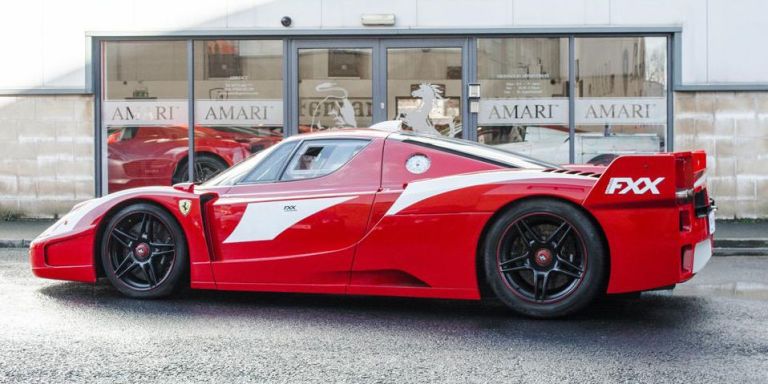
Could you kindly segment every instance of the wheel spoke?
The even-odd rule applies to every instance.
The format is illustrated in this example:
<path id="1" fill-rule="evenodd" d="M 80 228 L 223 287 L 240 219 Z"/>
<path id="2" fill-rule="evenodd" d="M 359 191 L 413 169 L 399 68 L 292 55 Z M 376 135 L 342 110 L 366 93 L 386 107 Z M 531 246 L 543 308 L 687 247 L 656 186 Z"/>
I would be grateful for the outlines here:
<path id="1" fill-rule="evenodd" d="M 174 253 L 175 250 L 172 247 L 171 249 L 160 251 L 156 251 L 152 253 L 152 256 L 161 256 Z"/>
<path id="2" fill-rule="evenodd" d="M 175 247 L 176 246 L 172 243 L 158 243 L 150 242 L 149 245 L 153 248 L 164 248 L 166 249 L 171 248 L 171 249 Z"/>
<path id="3" fill-rule="evenodd" d="M 111 232 L 111 237 L 112 237 L 125 247 L 129 248 L 133 242 L 138 240 L 138 239 L 128 234 L 117 228 L 114 228 Z"/>
<path id="4" fill-rule="evenodd" d="M 500 271 L 504 273 L 512 272 L 516 271 L 525 270 L 532 270 L 531 266 L 527 264 L 524 265 L 511 267 L 507 268 L 501 268 Z"/>
<path id="5" fill-rule="evenodd" d="M 568 223 L 564 222 L 547 238 L 546 243 L 551 244 L 553 248 L 557 250 L 562 244 L 570 232 L 572 228 Z"/>
<path id="6" fill-rule="evenodd" d="M 546 291 L 548 283 L 549 277 L 549 272 L 534 272 L 534 295 L 536 300 L 544 300 L 546 297 Z"/>
<path id="7" fill-rule="evenodd" d="M 514 263 L 518 261 L 523 260 L 529 256 L 529 252 L 526 252 L 521 255 L 515 256 L 510 259 L 504 261 L 500 263 L 499 264 L 500 268 L 510 264 Z"/>
<path id="8" fill-rule="evenodd" d="M 132 254 L 128 254 L 123 260 L 114 271 L 116 278 L 120 278 L 128 272 L 134 269 L 135 266 L 137 265 L 134 260 Z"/>
<path id="9" fill-rule="evenodd" d="M 566 275 L 577 279 L 580 278 L 581 278 L 582 272 L 576 273 L 559 268 L 555 268 L 550 271 Z"/>
<path id="10" fill-rule="evenodd" d="M 562 257 L 558 256 L 558 261 L 568 267 L 578 272 L 578 273 L 582 273 L 583 271 L 583 269 L 577 266 L 571 262 Z"/>
<path id="11" fill-rule="evenodd" d="M 157 282 L 157 278 L 154 267 L 151 262 L 149 262 L 142 265 L 142 269 L 147 279 L 147 281 L 150 287 L 156 286 Z"/>
<path id="12" fill-rule="evenodd" d="M 144 239 L 145 241 L 148 237 L 148 231 L 149 223 L 151 220 L 150 215 L 146 213 L 142 215 L 142 220 L 140 225 L 139 234 L 140 238 Z"/>
<path id="13" fill-rule="evenodd" d="M 522 218 L 515 225 L 517 229 L 525 243 L 528 248 L 532 247 L 534 243 L 540 240 L 539 236 L 538 236 Z"/>

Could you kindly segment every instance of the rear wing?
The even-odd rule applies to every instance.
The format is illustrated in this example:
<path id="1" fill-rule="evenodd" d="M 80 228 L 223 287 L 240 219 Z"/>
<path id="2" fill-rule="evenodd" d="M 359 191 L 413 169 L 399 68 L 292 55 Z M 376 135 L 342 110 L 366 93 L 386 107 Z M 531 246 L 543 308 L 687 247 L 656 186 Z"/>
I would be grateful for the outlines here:
<path id="1" fill-rule="evenodd" d="M 649 206 L 668 205 L 675 205 L 692 201 L 696 193 L 706 188 L 706 155 L 703 150 L 695 151 L 653 154 L 649 155 L 628 155 L 618 157 L 607 167 L 593 187 L 583 205 L 594 207 L 620 205 L 624 206 L 631 205 Z"/>

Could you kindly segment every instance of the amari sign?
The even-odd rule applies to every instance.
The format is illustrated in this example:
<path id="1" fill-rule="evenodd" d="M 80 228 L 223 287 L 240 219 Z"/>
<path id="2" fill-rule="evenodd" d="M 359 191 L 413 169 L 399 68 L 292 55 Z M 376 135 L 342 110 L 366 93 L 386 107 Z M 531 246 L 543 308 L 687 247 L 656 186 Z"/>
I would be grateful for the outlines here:
<path id="1" fill-rule="evenodd" d="M 576 123 L 580 125 L 600 125 L 604 124 L 617 125 L 653 125 L 666 124 L 667 112 L 667 105 L 665 97 L 648 97 L 644 98 L 578 98 L 575 105 L 576 117 Z"/>
<path id="2" fill-rule="evenodd" d="M 187 125 L 187 101 L 181 100 L 123 100 L 119 101 L 103 101 L 102 118 L 104 126 L 152 126 Z"/>
<path id="3" fill-rule="evenodd" d="M 248 126 L 282 126 L 283 120 L 283 100 L 198 100 L 196 103 L 195 114 L 196 125 L 206 126 L 237 125 Z M 156 100 L 148 101 L 122 100 L 120 101 L 104 101 L 103 108 L 103 126 L 187 126 L 188 112 L 188 101 L 176 100 Z"/>
<path id="4" fill-rule="evenodd" d="M 224 125 L 265 126 L 282 126 L 283 122 L 283 100 L 198 100 L 196 103 L 196 124 L 209 126 Z"/>
<path id="5" fill-rule="evenodd" d="M 478 119 L 478 123 L 482 125 L 532 125 L 536 124 L 557 125 L 568 125 L 568 98 L 521 99 L 481 99 Z"/>
<path id="6" fill-rule="evenodd" d="M 575 119 L 577 125 L 653 125 L 666 124 L 666 99 L 662 97 L 649 97 L 647 98 L 577 98 L 575 102 Z M 520 98 L 518 99 L 481 99 L 478 120 L 479 125 L 568 125 L 568 98 L 552 98 L 534 99 Z"/>

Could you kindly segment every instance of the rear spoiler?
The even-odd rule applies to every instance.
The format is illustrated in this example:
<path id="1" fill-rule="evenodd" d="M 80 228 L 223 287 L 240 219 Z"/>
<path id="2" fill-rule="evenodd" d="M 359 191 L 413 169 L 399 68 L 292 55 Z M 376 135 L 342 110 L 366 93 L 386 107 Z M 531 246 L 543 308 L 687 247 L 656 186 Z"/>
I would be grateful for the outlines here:
<path id="1" fill-rule="evenodd" d="M 706 153 L 702 150 L 692 151 L 654 154 L 648 155 L 627 155 L 621 156 L 612 161 L 599 178 L 584 202 L 584 206 L 609 206 L 617 204 L 625 205 L 659 205 L 674 204 L 683 200 L 690 201 L 697 190 L 705 187 L 706 179 Z"/>

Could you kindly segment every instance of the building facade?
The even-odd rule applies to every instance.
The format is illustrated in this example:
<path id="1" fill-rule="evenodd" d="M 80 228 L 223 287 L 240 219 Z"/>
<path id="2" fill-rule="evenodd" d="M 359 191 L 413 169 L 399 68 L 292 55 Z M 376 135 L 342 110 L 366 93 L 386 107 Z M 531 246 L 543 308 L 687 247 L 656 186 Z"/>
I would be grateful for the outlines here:
<path id="1" fill-rule="evenodd" d="M 708 152 L 708 182 L 722 218 L 768 218 L 768 76 L 768 53 L 755 49 L 768 27 L 765 16 L 768 4 L 758 0 L 679 0 L 659 1 L 601 0 L 400 0 L 385 2 L 338 0 L 229 1 L 215 4 L 176 1 L 62 2 L 40 0 L 1 5 L 0 24 L 5 55 L 0 82 L 0 216 L 51 217 L 62 215 L 78 201 L 136 186 L 166 185 L 190 179 L 202 180 L 289 135 L 325 129 L 368 126 L 379 121 L 400 119 L 407 129 L 474 140 L 558 163 L 607 163 L 617 154 L 704 149 Z"/>

